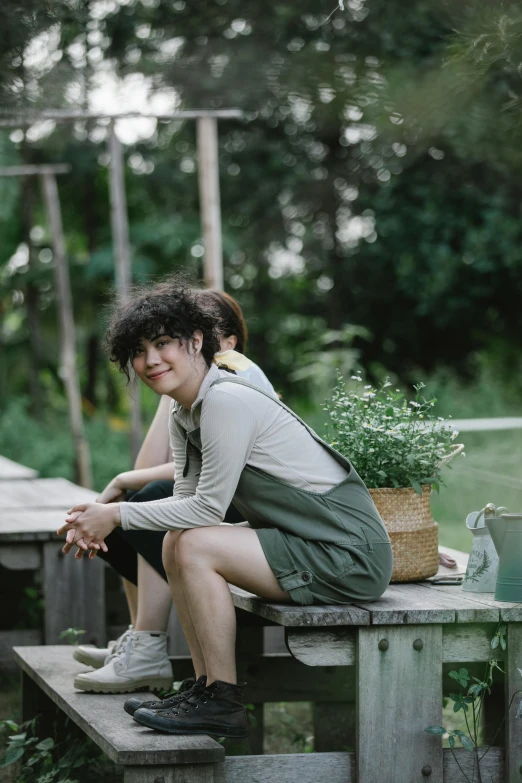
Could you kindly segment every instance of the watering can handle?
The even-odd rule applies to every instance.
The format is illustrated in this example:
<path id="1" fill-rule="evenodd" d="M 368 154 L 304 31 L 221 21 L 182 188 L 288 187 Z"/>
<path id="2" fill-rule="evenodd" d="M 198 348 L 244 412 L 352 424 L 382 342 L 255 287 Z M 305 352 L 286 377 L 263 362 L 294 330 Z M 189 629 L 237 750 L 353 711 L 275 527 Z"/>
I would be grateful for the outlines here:
<path id="1" fill-rule="evenodd" d="M 476 518 L 473 527 L 476 528 L 478 523 L 482 516 L 484 516 L 487 507 L 486 507 L 482 509 L 481 509 Z M 500 512 L 508 511 L 506 507 L 499 507 L 495 509 L 495 508 L 492 503 L 488 505 L 493 506 L 496 515 L 500 515 Z"/>

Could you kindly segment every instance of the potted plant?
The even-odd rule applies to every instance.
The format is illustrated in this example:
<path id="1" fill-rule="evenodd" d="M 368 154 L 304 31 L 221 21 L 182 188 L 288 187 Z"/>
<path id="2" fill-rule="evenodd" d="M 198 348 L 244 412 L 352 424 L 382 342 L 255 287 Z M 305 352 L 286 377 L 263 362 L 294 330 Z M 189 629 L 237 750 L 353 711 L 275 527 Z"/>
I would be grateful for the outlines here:
<path id="1" fill-rule="evenodd" d="M 347 389 L 342 376 L 338 375 L 337 383 L 330 401 L 323 408 L 328 413 L 327 440 L 341 453 L 349 459 L 366 485 L 390 535 L 394 557 L 393 582 L 413 581 L 434 575 L 439 568 L 438 527 L 431 516 L 430 499 L 432 488 L 439 492 L 442 471 L 451 459 L 463 450 L 464 445 L 453 443 L 458 434 L 446 419 L 433 417 L 434 399 L 426 400 L 421 393 L 425 386 L 421 383 L 415 386 L 415 398 L 408 401 L 400 390 L 393 390 L 388 378 L 378 387 L 364 385 L 360 375 L 352 376 L 353 388 Z"/>

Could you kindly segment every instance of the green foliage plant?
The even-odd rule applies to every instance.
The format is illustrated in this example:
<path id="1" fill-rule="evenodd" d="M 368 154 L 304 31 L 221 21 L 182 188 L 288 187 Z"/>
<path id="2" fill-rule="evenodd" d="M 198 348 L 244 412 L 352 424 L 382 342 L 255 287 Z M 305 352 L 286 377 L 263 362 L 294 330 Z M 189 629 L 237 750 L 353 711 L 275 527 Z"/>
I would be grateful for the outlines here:
<path id="1" fill-rule="evenodd" d="M 77 776 L 81 776 L 82 783 L 90 783 L 95 781 L 112 779 L 107 761 L 89 739 L 82 740 L 68 736 L 61 742 L 56 742 L 54 737 L 38 738 L 38 719 L 36 718 L 21 724 L 11 720 L 0 721 L 0 735 L 11 734 L 7 737 L 6 750 L 0 761 L 0 770 L 17 764 L 17 783 L 81 783 Z"/>
<path id="2" fill-rule="evenodd" d="M 423 383 L 415 385 L 415 399 L 407 401 L 405 394 L 397 389 L 393 390 L 388 378 L 378 387 L 364 385 L 360 375 L 351 376 L 354 386 L 348 391 L 342 375 L 338 373 L 337 382 L 331 398 L 323 407 L 328 416 L 327 439 L 342 454 L 348 457 L 367 486 L 371 488 L 412 488 L 421 495 L 423 485 L 431 485 L 438 491 L 442 482 L 441 476 L 444 458 L 448 456 L 458 432 L 453 429 L 448 421 L 441 417 L 435 418 L 432 414 L 436 399 L 424 399 L 421 393 L 425 387 Z"/>
<path id="3" fill-rule="evenodd" d="M 64 630 L 60 633 L 59 638 L 67 640 L 69 644 L 76 645 L 80 642 L 80 637 L 86 633 L 87 631 L 76 628 L 71 627 Z"/>
<path id="4" fill-rule="evenodd" d="M 495 741 L 505 722 L 505 715 L 502 720 L 493 738 L 491 745 L 481 752 L 479 745 L 479 739 L 480 721 L 486 694 L 490 694 L 493 681 L 493 673 L 495 669 L 503 672 L 497 660 L 492 659 L 487 662 L 485 673 L 482 680 L 476 677 L 470 677 L 468 670 L 463 667 L 449 672 L 449 676 L 461 686 L 462 690 L 457 693 L 451 693 L 450 698 L 453 702 L 453 712 L 463 712 L 468 733 L 458 730 L 451 730 L 444 727 L 435 725 L 427 727 L 425 731 L 430 734 L 442 736 L 447 735 L 451 752 L 464 778 L 467 783 L 482 783 L 480 763 Z M 464 749 L 474 754 L 474 760 L 471 778 L 463 770 L 453 750 L 458 741 Z M 504 623 L 500 623 L 490 643 L 493 650 L 500 648 L 505 651 L 507 647 L 506 637 L 507 627 Z M 518 689 L 513 695 L 506 711 L 507 715 L 516 695 L 522 692 Z M 515 717 L 520 718 L 520 707 Z M 522 676 L 522 670 L 518 670 Z"/>

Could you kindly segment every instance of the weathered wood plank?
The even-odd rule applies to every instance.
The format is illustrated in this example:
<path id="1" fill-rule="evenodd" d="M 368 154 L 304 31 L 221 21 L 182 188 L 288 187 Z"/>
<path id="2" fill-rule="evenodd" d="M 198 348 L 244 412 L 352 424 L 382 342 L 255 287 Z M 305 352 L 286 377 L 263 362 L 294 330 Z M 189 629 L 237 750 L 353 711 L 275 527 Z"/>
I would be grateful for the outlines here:
<path id="1" fill-rule="evenodd" d="M 352 628 L 285 628 L 287 648 L 296 659 L 309 666 L 354 666 L 356 658 L 356 630 Z M 496 624 L 483 625 L 471 624 L 449 624 L 443 626 L 443 663 L 485 662 L 491 659 L 503 660 L 504 654 L 500 647 L 492 651 L 490 643 L 496 629 Z"/>
<path id="2" fill-rule="evenodd" d="M 152 766 L 148 767 L 138 766 L 125 766 L 124 771 L 124 783 L 223 783 L 222 764 L 204 764 L 187 764 L 180 766 Z"/>
<path id="3" fill-rule="evenodd" d="M 356 757 L 357 779 L 361 781 L 378 781 L 382 783 L 397 783 L 397 779 L 410 782 L 423 780 L 423 768 L 430 768 L 430 783 L 443 783 L 443 764 L 440 738 L 426 733 L 425 728 L 431 725 L 441 725 L 442 715 L 442 630 L 440 626 L 417 625 L 412 627 L 360 628 L 358 632 L 357 657 L 357 740 Z"/>
<path id="4" fill-rule="evenodd" d="M 38 472 L 21 464 L 15 462 L 0 455 L 0 480 L 3 481 L 26 480 L 31 480 L 38 477 Z"/>
<path id="5" fill-rule="evenodd" d="M 84 639 L 86 643 L 101 644 L 105 642 L 105 572 L 103 562 L 99 559 L 83 558 L 80 562 L 71 555 L 63 555 L 61 551 L 62 544 L 57 542 L 48 542 L 43 544 L 43 588 L 45 603 L 45 639 L 47 644 L 57 644 L 62 631 L 70 627 L 80 628 L 86 631 Z"/>
<path id="6" fill-rule="evenodd" d="M 443 753 L 444 765 L 444 783 L 463 783 L 465 780 L 458 766 L 459 763 L 462 769 L 467 776 L 469 780 L 473 780 L 473 754 L 462 748 L 457 748 L 454 752 L 458 762 L 456 762 L 454 757 L 449 749 L 444 749 Z M 507 783 L 504 777 L 504 755 L 503 748 L 492 747 L 483 758 L 480 764 L 483 783 Z M 484 747 L 479 749 L 479 756 L 483 756 L 487 748 Z M 475 769 L 475 780 L 477 780 L 477 773 Z M 430 781 L 430 777 L 424 779 Z"/>
<path id="7" fill-rule="evenodd" d="M 508 622 L 522 622 L 522 603 L 500 602 L 495 600 L 494 593 L 476 593 L 466 592 L 466 597 L 473 602 L 489 607 L 492 607 L 499 610 L 499 619 Z M 455 591 L 460 588 L 452 586 L 447 588 L 450 591 Z M 438 588 L 442 591 L 442 585 Z"/>
<path id="8" fill-rule="evenodd" d="M 41 547 L 36 544 L 28 543 L 15 543 L 8 545 L 0 545 L 0 564 L 10 570 L 36 570 L 40 568 L 42 563 L 42 554 Z"/>
<path id="9" fill-rule="evenodd" d="M 474 662 L 486 662 L 491 659 L 502 660 L 504 655 L 500 647 L 494 650 L 490 647 L 497 625 L 455 624 L 456 625 L 443 627 L 443 663 Z"/>
<path id="10" fill-rule="evenodd" d="M 63 522 L 65 508 L 55 509 L 40 509 L 32 508 L 27 510 L 18 508 L 3 510 L 0 522 L 0 543 L 8 542 L 12 543 L 21 542 L 46 541 L 54 538 L 58 540 L 56 533 L 57 529 Z"/>
<path id="11" fill-rule="evenodd" d="M 355 626 L 370 625 L 370 615 L 368 611 L 351 604 L 344 606 L 305 606 L 278 604 L 266 600 L 233 586 L 230 586 L 234 604 L 238 608 L 265 618 L 283 626 L 331 626 L 344 625 Z"/>
<path id="12" fill-rule="evenodd" d="M 42 643 L 42 634 L 40 630 L 34 629 L 20 629 L 22 630 L 0 631 L 0 666 L 3 670 L 16 668 L 15 661 L 12 649 L 15 646 L 35 646 Z"/>
<path id="13" fill-rule="evenodd" d="M 2 485 L 2 506 L 3 510 L 20 508 L 26 511 L 30 509 L 56 509 L 60 511 L 65 511 L 75 504 L 94 501 L 96 497 L 96 493 L 83 487 L 78 486 L 63 478 L 45 478 L 22 482 L 16 481 Z M 62 521 L 58 515 L 58 522 Z"/>
<path id="14" fill-rule="evenodd" d="M 369 611 L 372 625 L 437 624 L 455 622 L 456 615 L 455 608 L 451 601 L 438 593 L 428 594 L 425 589 L 416 584 L 394 584 L 389 586 L 384 595 L 377 601 L 369 603 L 358 603 L 357 605 Z"/>
<path id="15" fill-rule="evenodd" d="M 339 628 L 318 629 L 300 628 L 285 628 L 285 637 L 287 649 L 299 661 L 309 666 L 350 666 L 355 664 L 356 628 L 341 627 Z"/>
<path id="16" fill-rule="evenodd" d="M 224 765 L 224 782 L 220 777 L 218 783 L 296 783 L 325 783 L 355 783 L 355 753 L 321 753 L 319 754 L 288 754 L 247 757 L 239 756 L 226 758 Z M 483 780 L 489 783 L 503 783 L 503 748 L 491 748 L 482 761 Z M 450 750 L 444 748 L 443 757 L 444 783 L 463 783 L 464 778 Z M 394 783 L 407 783 L 432 780 L 432 775 L 419 773 L 417 777 L 409 779 L 403 776 L 402 764 L 392 771 Z M 460 748 L 455 750 L 455 756 L 464 771 L 471 779 L 473 760 L 472 754 Z M 380 775 L 375 780 L 381 782 L 384 778 Z M 479 753 L 483 754 L 486 748 L 481 748 Z"/>
<path id="17" fill-rule="evenodd" d="M 115 762 L 126 765 L 158 765 L 212 763 L 224 759 L 224 750 L 220 744 L 206 736 L 166 736 L 136 725 L 123 710 L 123 704 L 128 695 L 122 694 L 105 695 L 84 693 L 75 690 L 73 686 L 74 675 L 86 668 L 73 659 L 71 647 L 53 646 L 49 647 L 20 647 L 15 649 L 15 656 L 20 667 L 63 712 L 72 720 Z M 146 693 L 143 698 L 155 698 Z"/>
<path id="18" fill-rule="evenodd" d="M 519 783 L 521 778 L 522 762 L 522 739 L 521 720 L 516 718 L 522 699 L 522 694 L 518 691 L 522 690 L 522 678 L 520 672 L 520 668 L 522 664 L 522 624 L 512 624 L 507 626 L 507 648 L 504 659 L 505 679 L 505 697 L 506 713 L 505 736 L 505 783 Z"/>
<path id="19" fill-rule="evenodd" d="M 463 592 L 461 586 L 455 585 L 438 585 L 427 582 L 423 582 L 418 585 L 426 590 L 431 591 L 431 594 L 436 593 L 438 597 L 442 596 L 453 604 L 456 614 L 456 622 L 459 623 L 482 623 L 498 622 L 500 618 L 500 605 L 496 602 L 482 602 L 478 593 Z"/>
<path id="20" fill-rule="evenodd" d="M 371 625 L 420 624 L 430 623 L 473 622 L 492 622 L 499 619 L 499 609 L 495 605 L 471 599 L 456 586 L 449 586 L 443 589 L 427 583 L 392 584 L 379 600 L 371 603 L 356 603 L 362 608 L 366 609 L 371 613 Z"/>
<path id="21" fill-rule="evenodd" d="M 355 783 L 354 758 L 354 753 L 340 752 L 336 753 L 285 754 L 258 756 L 243 756 L 227 757 L 224 766 L 224 783 L 297 783 L 326 783 Z"/>

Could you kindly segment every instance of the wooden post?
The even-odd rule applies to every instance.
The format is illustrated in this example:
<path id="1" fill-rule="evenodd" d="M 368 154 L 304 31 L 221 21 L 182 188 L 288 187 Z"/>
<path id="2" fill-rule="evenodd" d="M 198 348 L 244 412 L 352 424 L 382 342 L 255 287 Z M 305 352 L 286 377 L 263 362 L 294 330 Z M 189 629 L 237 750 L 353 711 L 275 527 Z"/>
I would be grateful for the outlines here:
<path id="1" fill-rule="evenodd" d="M 111 220 L 113 239 L 116 284 L 119 293 L 124 297 L 128 295 L 131 283 L 130 245 L 129 240 L 126 194 L 125 195 L 123 149 L 115 130 L 115 123 L 111 121 L 109 133 L 110 172 L 110 186 Z"/>
<path id="2" fill-rule="evenodd" d="M 426 777 L 432 783 L 443 783 L 443 755 L 440 737 L 426 733 L 425 729 L 431 725 L 442 725 L 442 625 L 424 625 L 359 627 L 357 647 L 357 743 L 356 758 L 357 780 L 362 782 L 396 783 L 400 781 L 421 781 Z"/>
<path id="3" fill-rule="evenodd" d="M 44 397 L 40 379 L 40 372 L 42 365 L 42 335 L 38 288 L 35 284 L 33 275 L 29 275 L 29 280 L 26 285 L 25 291 L 26 295 L 26 306 L 29 329 L 29 338 L 31 353 L 29 362 L 30 370 L 29 386 L 31 395 L 31 408 L 33 413 L 37 418 L 41 418 L 44 406 Z M 24 233 L 28 249 L 28 268 L 33 274 L 38 265 L 33 241 L 31 237 L 31 231 L 33 219 L 34 195 L 34 179 L 30 177 L 23 177 L 22 196 L 23 202 L 22 209 Z"/>
<path id="4" fill-rule="evenodd" d="M 60 323 L 62 364 L 65 375 L 64 379 L 69 408 L 70 423 L 74 445 L 79 483 L 83 486 L 92 488 L 92 479 L 89 446 L 85 438 L 81 406 L 81 395 L 76 363 L 75 342 L 75 329 L 72 310 L 72 300 L 61 214 L 56 178 L 53 172 L 42 172 L 43 192 L 51 231 L 54 254 L 56 287 Z"/>
<path id="5" fill-rule="evenodd" d="M 218 153 L 217 121 L 214 117 L 202 116 L 197 119 L 198 173 L 199 182 L 200 204 L 202 219 L 202 231 L 204 243 L 204 279 L 206 287 L 223 290 L 223 272 L 221 226 Z"/>
<path id="6" fill-rule="evenodd" d="M 122 145 L 116 133 L 114 120 L 110 123 L 109 138 L 110 168 L 110 188 L 111 220 L 114 252 L 116 285 L 120 296 L 124 298 L 129 294 L 132 278 L 128 221 L 124 174 L 124 161 Z M 139 386 L 135 383 L 131 397 L 131 432 L 130 445 L 132 462 L 134 462 L 141 446 L 142 438 L 141 412 Z"/>
<path id="7" fill-rule="evenodd" d="M 504 659 L 505 681 L 505 706 L 506 710 L 505 753 L 505 764 L 504 777 L 505 783 L 518 783 L 522 778 L 522 734 L 520 728 L 520 718 L 516 718 L 522 698 L 522 694 L 517 692 L 522 689 L 522 680 L 519 669 L 522 659 L 522 623 L 509 622 L 507 626 L 507 648 Z"/>

